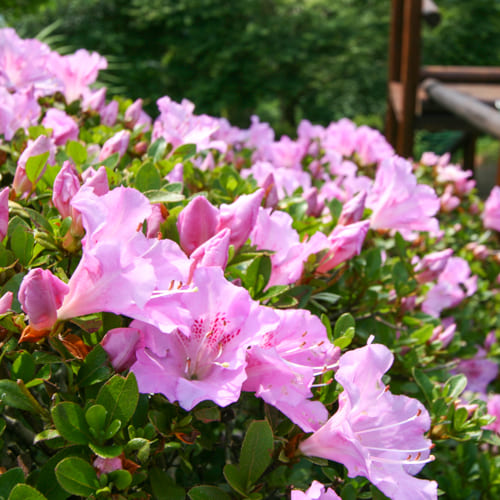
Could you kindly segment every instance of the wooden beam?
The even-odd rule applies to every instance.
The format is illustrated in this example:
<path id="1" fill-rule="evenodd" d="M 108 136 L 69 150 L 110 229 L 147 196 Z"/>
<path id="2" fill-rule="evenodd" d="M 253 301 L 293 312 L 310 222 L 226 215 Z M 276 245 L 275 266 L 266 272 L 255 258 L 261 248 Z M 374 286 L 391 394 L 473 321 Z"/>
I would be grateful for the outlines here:
<path id="1" fill-rule="evenodd" d="M 449 88 L 435 80 L 428 79 L 423 82 L 422 86 L 429 96 L 442 107 L 471 125 L 479 131 L 500 139 L 500 112 L 476 99 L 465 94 Z"/>
<path id="2" fill-rule="evenodd" d="M 500 67 L 492 67 L 480 66 L 476 67 L 466 66 L 448 66 L 433 65 L 429 66 L 422 66 L 420 73 L 420 78 L 423 80 L 427 78 L 434 78 L 444 82 L 473 83 L 500 83 Z"/>

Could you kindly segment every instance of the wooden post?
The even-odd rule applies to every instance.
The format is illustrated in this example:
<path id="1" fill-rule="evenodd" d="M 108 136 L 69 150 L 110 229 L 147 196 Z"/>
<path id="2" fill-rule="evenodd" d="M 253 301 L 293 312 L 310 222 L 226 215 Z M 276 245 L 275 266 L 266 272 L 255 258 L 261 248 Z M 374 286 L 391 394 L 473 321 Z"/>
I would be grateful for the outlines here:
<path id="1" fill-rule="evenodd" d="M 410 157 L 413 153 L 414 125 L 415 115 L 416 93 L 420 69 L 420 39 L 422 0 L 406 0 L 403 12 L 403 22 L 401 52 L 401 78 L 403 94 L 402 99 L 402 121 L 398 130 L 398 134 L 396 146 L 396 151 L 400 156 Z"/>
<path id="2" fill-rule="evenodd" d="M 389 44 L 388 78 L 387 99 L 387 110 L 385 130 L 385 134 L 389 143 L 396 147 L 398 123 L 391 96 L 391 82 L 400 82 L 401 50 L 403 6 L 403 0 L 392 0 L 391 7 L 391 18 Z"/>

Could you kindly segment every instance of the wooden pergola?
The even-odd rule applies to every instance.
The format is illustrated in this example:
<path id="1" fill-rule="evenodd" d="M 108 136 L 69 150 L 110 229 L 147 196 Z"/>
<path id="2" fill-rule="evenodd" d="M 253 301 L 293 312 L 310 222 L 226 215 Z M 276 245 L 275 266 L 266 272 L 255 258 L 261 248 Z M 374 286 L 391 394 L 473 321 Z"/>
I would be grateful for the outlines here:
<path id="1" fill-rule="evenodd" d="M 432 0 L 392 0 L 389 51 L 388 106 L 386 121 L 386 137 L 400 156 L 413 156 L 414 130 L 423 129 L 434 131 L 441 130 L 459 130 L 463 132 L 461 142 L 464 152 L 464 167 L 474 170 L 475 141 L 478 135 L 485 134 L 500 139 L 500 112 L 495 108 L 495 104 L 500 102 L 500 67 L 440 66 L 421 66 L 420 61 L 421 33 L 421 19 L 434 26 L 440 22 L 439 10 Z M 500 185 L 500 163 L 496 181 Z"/>

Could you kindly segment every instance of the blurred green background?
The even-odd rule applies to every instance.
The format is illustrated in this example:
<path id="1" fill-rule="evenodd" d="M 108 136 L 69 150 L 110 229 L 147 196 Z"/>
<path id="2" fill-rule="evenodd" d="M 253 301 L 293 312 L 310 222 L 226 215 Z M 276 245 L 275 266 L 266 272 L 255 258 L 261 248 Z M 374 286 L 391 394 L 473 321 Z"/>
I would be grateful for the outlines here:
<path id="1" fill-rule="evenodd" d="M 155 102 L 158 97 L 168 95 L 178 101 L 185 97 L 196 103 L 196 112 L 226 117 L 235 125 L 248 127 L 250 114 L 256 113 L 275 128 L 278 134 L 293 134 L 297 124 L 303 118 L 325 125 L 344 116 L 382 129 L 385 109 L 390 0 L 34 0 L 3 0 L 0 10 L 6 24 L 15 28 L 21 37 L 33 37 L 39 34 L 55 49 L 68 53 L 80 48 L 97 51 L 108 58 L 110 68 L 99 78 L 109 88 L 108 97 L 114 93 L 145 98 L 146 110 L 157 115 Z M 442 23 L 435 29 L 424 28 L 423 63 L 432 64 L 500 65 L 500 0 L 436 0 L 442 15 Z M 437 152 L 446 150 L 447 135 L 440 134 L 435 140 L 424 137 L 424 142 Z"/>

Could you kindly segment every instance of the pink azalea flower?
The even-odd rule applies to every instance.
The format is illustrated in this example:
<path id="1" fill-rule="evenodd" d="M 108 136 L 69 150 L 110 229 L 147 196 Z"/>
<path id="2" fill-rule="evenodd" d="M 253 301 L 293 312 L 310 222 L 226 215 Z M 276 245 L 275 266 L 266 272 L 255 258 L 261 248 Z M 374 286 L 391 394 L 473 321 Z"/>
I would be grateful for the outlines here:
<path id="1" fill-rule="evenodd" d="M 41 111 L 34 92 L 33 87 L 19 91 L 11 94 L 7 89 L 0 87 L 0 134 L 3 134 L 6 140 L 11 140 L 15 133 L 20 128 L 26 130 L 29 126 L 37 124 Z"/>
<path id="2" fill-rule="evenodd" d="M 105 142 L 103 146 L 99 155 L 99 161 L 102 161 L 110 156 L 115 153 L 118 153 L 120 159 L 126 152 L 129 144 L 130 136 L 130 131 L 126 130 L 121 130 Z"/>
<path id="3" fill-rule="evenodd" d="M 309 489 L 304 492 L 299 490 L 292 490 L 291 495 L 291 500 L 342 500 L 331 488 L 326 489 L 324 485 L 317 481 L 313 481 Z"/>
<path id="4" fill-rule="evenodd" d="M 247 138 L 244 146 L 255 149 L 253 157 L 253 161 L 262 160 L 268 160 L 270 153 L 270 147 L 274 140 L 274 131 L 268 123 L 260 122 L 259 117 L 255 115 L 251 115 L 251 125 L 247 132 Z"/>
<path id="5" fill-rule="evenodd" d="M 160 228 L 161 225 L 166 219 L 164 212 L 159 204 L 154 204 L 151 208 L 152 210 L 151 215 L 148 217 L 146 222 L 147 228 L 146 236 L 149 238 L 161 237 Z"/>
<path id="6" fill-rule="evenodd" d="M 441 342 L 443 348 L 447 347 L 453 339 L 454 335 L 456 331 L 456 325 L 454 322 L 453 318 L 445 318 L 442 320 L 442 324 L 435 328 L 434 327 L 433 333 L 430 339 L 430 342 L 438 341 Z"/>
<path id="7" fill-rule="evenodd" d="M 305 310 L 291 310 L 277 310 L 280 322 L 277 328 L 265 334 L 258 343 L 249 350 L 247 355 L 248 365 L 246 370 L 248 377 L 243 386 L 243 390 L 252 392 L 277 408 L 306 432 L 311 432 L 319 428 L 328 419 L 328 411 L 319 401 L 311 401 L 311 388 L 316 376 L 322 374 L 338 360 L 340 350 L 332 345 L 327 336 L 326 329 L 319 319 Z"/>
<path id="8" fill-rule="evenodd" d="M 341 263 L 346 261 L 360 254 L 362 246 L 370 225 L 370 221 L 362 221 L 344 226 L 338 225 L 328 237 L 328 252 L 321 260 L 316 270 L 319 273 L 326 273 Z"/>
<path id="9" fill-rule="evenodd" d="M 489 229 L 493 229 L 500 232 L 500 187 L 495 185 L 492 189 L 488 198 L 485 203 L 482 218 L 484 226 Z"/>
<path id="10" fill-rule="evenodd" d="M 493 422 L 489 424 L 484 427 L 486 429 L 495 431 L 498 434 L 500 434 L 500 394 L 494 394 L 488 398 L 487 406 L 488 414 L 497 418 Z"/>
<path id="11" fill-rule="evenodd" d="M 470 269 L 467 261 L 459 257 L 449 257 L 444 270 L 440 273 L 437 284 L 429 290 L 422 305 L 422 310 L 427 314 L 438 317 L 444 309 L 457 306 L 463 299 L 474 294 L 477 289 L 477 275 L 470 276 Z"/>
<path id="12" fill-rule="evenodd" d="M 371 227 L 375 229 L 393 229 L 401 231 L 425 231 L 436 232 L 440 229 L 438 221 L 433 217 L 439 209 L 439 200 L 432 188 L 426 185 L 417 184 L 416 178 L 412 172 L 412 165 L 405 159 L 395 156 L 381 162 L 377 170 L 375 180 L 367 199 L 367 206 L 373 210 L 371 217 Z"/>
<path id="13" fill-rule="evenodd" d="M 68 284 L 69 290 L 58 312 L 59 319 L 68 319 L 78 316 L 101 311 L 107 311 L 139 318 L 149 317 L 144 307 L 156 291 L 164 294 L 172 280 L 188 281 L 190 262 L 175 242 L 168 240 L 148 239 L 138 228 L 151 214 L 151 206 L 148 199 L 137 190 L 119 187 L 99 197 L 89 188 L 82 188 L 73 198 L 72 207 L 79 211 L 86 234 L 82 241 L 83 256 Z"/>
<path id="14" fill-rule="evenodd" d="M 354 123 L 346 118 L 342 118 L 340 121 L 332 123 L 326 128 L 322 144 L 325 150 L 332 150 L 337 152 L 346 157 L 350 157 L 354 152 L 356 140 L 356 127 Z"/>
<path id="15" fill-rule="evenodd" d="M 272 142 L 269 146 L 269 159 L 273 165 L 279 168 L 282 168 L 298 170 L 302 170 L 301 162 L 306 153 L 306 148 L 304 143 L 294 141 L 287 136 L 282 136 L 280 140 L 276 142 Z"/>
<path id="16" fill-rule="evenodd" d="M 37 268 L 31 270 L 23 279 L 19 291 L 18 299 L 24 311 L 28 316 L 30 327 L 35 330 L 42 331 L 51 329 L 57 320 L 57 311 L 69 290 L 68 285 L 55 276 L 48 270 Z"/>
<path id="17" fill-rule="evenodd" d="M 370 165 L 384 160 L 393 156 L 395 151 L 379 131 L 366 126 L 361 126 L 356 131 L 355 150 L 360 160 L 363 165 Z"/>
<path id="18" fill-rule="evenodd" d="M 0 192 L 0 242 L 4 239 L 7 234 L 9 217 L 8 201 L 9 199 L 9 188 L 5 186 Z"/>
<path id="19" fill-rule="evenodd" d="M 97 111 L 101 113 L 106 103 L 106 95 L 107 89 L 104 87 L 102 87 L 93 91 L 87 92 L 85 94 L 82 101 L 82 109 L 86 111 L 91 110 Z"/>
<path id="20" fill-rule="evenodd" d="M 44 153 L 49 152 L 48 164 L 53 165 L 55 161 L 55 145 L 49 137 L 41 135 L 34 141 L 28 141 L 28 145 L 19 158 L 12 186 L 16 194 L 19 195 L 23 194 L 26 195 L 32 191 L 33 186 L 26 173 L 26 163 L 30 157 L 37 156 Z M 44 175 L 45 167 L 41 171 L 39 178 Z"/>
<path id="21" fill-rule="evenodd" d="M 55 108 L 50 108 L 43 119 L 42 124 L 45 128 L 52 129 L 52 137 L 56 146 L 64 145 L 69 140 L 77 140 L 79 133 L 78 125 L 72 118 L 63 111 Z"/>
<path id="22" fill-rule="evenodd" d="M 426 255 L 422 259 L 417 262 L 414 269 L 416 274 L 416 278 L 419 283 L 424 283 L 436 280 L 446 267 L 449 259 L 453 253 L 453 249 L 444 249 L 446 250 L 431 253 Z"/>
<path id="23" fill-rule="evenodd" d="M 300 449 L 305 455 L 316 456 L 339 462 L 346 466 L 349 477 L 365 476 L 387 496 L 394 500 L 437 499 L 437 483 L 415 478 L 411 475 L 417 473 L 425 463 L 431 460 L 430 451 L 431 442 L 423 437 L 430 426 L 430 418 L 426 410 L 418 400 L 401 395 L 393 395 L 382 382 L 382 377 L 392 364 L 393 356 L 388 348 L 380 344 L 371 344 L 348 352 L 340 358 L 335 378 L 345 389 L 339 397 L 339 408 L 326 424 L 301 443 Z"/>
<path id="24" fill-rule="evenodd" d="M 99 71 L 107 68 L 107 63 L 106 59 L 95 52 L 90 53 L 84 49 L 79 49 L 74 54 L 62 56 L 52 52 L 51 66 L 55 75 L 64 83 L 64 94 L 68 104 L 83 97 L 89 90 L 89 85 L 95 82 Z"/>
<path id="25" fill-rule="evenodd" d="M 265 188 L 269 182 L 269 176 L 272 176 L 272 183 L 275 187 L 278 195 L 278 199 L 282 199 L 293 194 L 297 189 L 302 187 L 304 191 L 311 187 L 311 177 L 309 173 L 302 170 L 296 169 L 278 168 L 267 162 L 258 161 L 249 169 L 242 170 L 242 177 L 246 178 L 251 175 L 257 182 L 260 187 Z"/>
<path id="26" fill-rule="evenodd" d="M 467 194 L 474 188 L 476 183 L 474 179 L 471 179 L 474 173 L 470 170 L 464 170 L 458 165 L 449 164 L 445 165 L 437 165 L 437 176 L 436 181 L 439 183 L 446 183 L 450 182 L 453 187 L 458 194 Z"/>
<path id="27" fill-rule="evenodd" d="M 441 210 L 446 213 L 451 212 L 460 205 L 460 198 L 453 195 L 453 189 L 452 185 L 447 185 L 443 193 L 440 198 Z"/>
<path id="28" fill-rule="evenodd" d="M 271 209 L 260 208 L 256 224 L 250 235 L 251 243 L 261 250 L 270 250 L 274 252 L 271 256 L 272 270 L 268 286 L 291 284 L 300 279 L 303 271 L 304 263 L 308 257 L 325 249 L 329 244 L 326 235 L 320 232 L 315 233 L 307 242 L 300 242 L 298 233 L 292 227 L 293 220 L 288 213 L 280 211 L 275 211 L 271 213 Z"/>
<path id="29" fill-rule="evenodd" d="M 487 392 L 487 386 L 497 377 L 499 370 L 498 364 L 495 361 L 487 359 L 487 352 L 480 346 L 475 356 L 469 359 L 461 359 L 458 363 L 456 368 L 452 373 L 463 373 L 467 378 L 467 383 L 466 390 L 478 393 L 485 396 Z"/>
<path id="30" fill-rule="evenodd" d="M 1 28 L 0 33 L 0 86 L 12 92 L 24 89 L 32 88 L 37 96 L 52 94 L 61 89 L 61 83 L 49 69 L 49 63 L 52 53 L 48 45 L 35 39 L 21 40 L 12 28 Z"/>
<path id="31" fill-rule="evenodd" d="M 189 410 L 203 400 L 211 400 L 220 406 L 225 406 L 238 400 L 246 374 L 246 350 L 268 331 L 276 327 L 278 318 L 272 309 L 266 308 L 251 300 L 247 291 L 228 282 L 219 268 L 197 268 L 192 279 L 197 292 L 174 295 L 156 301 L 156 308 L 162 315 L 162 330 L 144 323 L 134 322 L 130 326 L 143 331 L 145 348 L 136 352 L 137 360 L 130 369 L 136 376 L 140 391 L 147 393 L 162 392 L 171 402 L 178 401 L 184 409 Z"/>
<path id="32" fill-rule="evenodd" d="M 219 122 L 214 118 L 204 115 L 197 116 L 193 113 L 195 104 L 184 98 L 180 104 L 173 101 L 165 95 L 156 102 L 160 111 L 160 115 L 154 123 L 153 127 L 152 140 L 154 141 L 162 136 L 175 149 L 183 144 L 195 144 L 199 150 L 209 149 L 213 147 L 224 152 L 227 146 L 223 141 L 219 141 L 213 140 L 212 134 L 214 134 L 219 127 Z"/>

